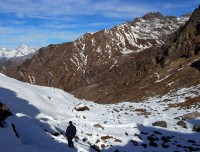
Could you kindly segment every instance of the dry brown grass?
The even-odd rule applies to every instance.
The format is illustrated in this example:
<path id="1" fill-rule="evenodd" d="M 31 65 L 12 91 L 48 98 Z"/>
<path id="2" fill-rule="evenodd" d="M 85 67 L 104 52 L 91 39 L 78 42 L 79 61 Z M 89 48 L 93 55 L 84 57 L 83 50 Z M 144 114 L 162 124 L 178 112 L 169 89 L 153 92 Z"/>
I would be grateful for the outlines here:
<path id="1" fill-rule="evenodd" d="M 150 113 L 152 112 L 149 112 L 145 109 L 141 109 L 143 108 L 139 109 L 135 109 L 134 111 L 138 113 L 138 115 L 142 115 L 146 117 L 147 117 L 152 114 Z"/>
<path id="2" fill-rule="evenodd" d="M 184 108 L 188 108 L 199 103 L 200 103 L 200 96 L 192 98 L 186 100 L 185 102 L 179 103 L 175 104 L 177 103 L 173 104 L 170 104 L 167 106 L 172 107 L 177 107 Z"/>

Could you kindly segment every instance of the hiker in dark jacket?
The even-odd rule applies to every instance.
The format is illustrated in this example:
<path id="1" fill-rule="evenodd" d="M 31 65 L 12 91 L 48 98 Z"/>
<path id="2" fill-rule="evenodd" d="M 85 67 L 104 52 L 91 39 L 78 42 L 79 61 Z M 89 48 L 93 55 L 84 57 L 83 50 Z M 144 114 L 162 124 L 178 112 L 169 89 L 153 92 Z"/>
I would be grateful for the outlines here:
<path id="1" fill-rule="evenodd" d="M 74 144 L 72 140 L 75 136 L 76 134 L 76 128 L 72 123 L 72 121 L 69 121 L 69 125 L 66 130 L 66 135 L 68 142 L 68 146 L 71 148 L 75 147 L 74 146 Z"/>
<path id="2" fill-rule="evenodd" d="M 12 114 L 6 104 L 5 104 L 1 102 L 0 103 L 0 121 L 4 121 L 7 117 L 11 116 Z"/>

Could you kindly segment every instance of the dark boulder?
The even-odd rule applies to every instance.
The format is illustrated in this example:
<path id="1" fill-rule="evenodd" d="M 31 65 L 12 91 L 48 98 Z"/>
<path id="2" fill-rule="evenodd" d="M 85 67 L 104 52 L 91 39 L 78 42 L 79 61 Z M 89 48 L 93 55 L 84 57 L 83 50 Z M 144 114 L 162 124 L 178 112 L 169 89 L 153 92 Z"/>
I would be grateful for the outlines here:
<path id="1" fill-rule="evenodd" d="M 147 136 L 147 139 L 150 141 L 157 141 L 159 139 L 157 137 L 153 136 Z"/>
<path id="2" fill-rule="evenodd" d="M 149 146 L 156 147 L 158 147 L 158 144 L 152 141 L 149 143 Z"/>
<path id="3" fill-rule="evenodd" d="M 187 126 L 185 122 L 184 121 L 180 121 L 176 124 L 184 128 L 187 128 Z"/>
<path id="4" fill-rule="evenodd" d="M 89 111 L 90 110 L 87 106 L 80 104 L 78 104 L 74 109 L 77 111 L 87 111 L 85 110 Z"/>
<path id="5" fill-rule="evenodd" d="M 95 145 L 91 145 L 91 148 L 95 150 L 96 152 L 100 152 L 100 150 L 99 146 Z"/>
<path id="6" fill-rule="evenodd" d="M 200 124 L 196 124 L 195 126 L 194 124 L 193 130 L 197 132 L 200 132 Z"/>
<path id="7" fill-rule="evenodd" d="M 159 126 L 157 127 L 167 128 L 167 124 L 166 121 L 157 121 L 151 124 L 154 126 Z"/>

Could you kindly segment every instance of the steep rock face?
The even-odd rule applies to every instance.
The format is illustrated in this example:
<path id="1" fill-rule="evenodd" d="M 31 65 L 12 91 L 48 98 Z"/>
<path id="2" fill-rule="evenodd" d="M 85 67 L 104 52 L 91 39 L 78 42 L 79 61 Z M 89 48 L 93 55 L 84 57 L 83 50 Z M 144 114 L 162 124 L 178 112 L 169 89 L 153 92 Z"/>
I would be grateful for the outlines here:
<path id="1" fill-rule="evenodd" d="M 104 102 L 108 103 L 134 99 L 138 99 L 147 95 L 154 95 L 156 92 L 146 91 L 146 86 L 151 86 L 147 83 L 153 84 L 157 77 L 155 77 L 156 59 L 155 61 L 156 52 L 155 48 L 161 46 L 165 41 L 167 36 L 176 30 L 188 20 L 188 16 L 177 18 L 170 16 L 166 17 L 159 13 L 150 13 L 131 22 L 129 22 L 116 26 L 109 30 L 104 30 L 94 33 L 87 33 L 75 41 L 58 45 L 50 45 L 40 49 L 37 55 L 34 55 L 32 59 L 28 60 L 23 64 L 17 67 L 17 69 L 10 69 L 7 71 L 7 75 L 17 78 L 17 79 L 35 84 L 57 87 L 72 93 L 77 97 L 98 102 Z M 160 91 L 161 89 L 156 89 Z M 142 90 L 141 92 L 137 90 Z"/>
<path id="2" fill-rule="evenodd" d="M 172 36 L 170 38 L 166 43 L 166 44 L 162 46 L 162 48 L 158 51 L 157 60 L 159 64 L 160 62 L 163 66 L 171 63 L 171 62 L 180 58 L 187 58 L 191 57 L 200 53 L 200 8 L 196 9 L 187 23 L 181 28 Z"/>
<path id="3" fill-rule="evenodd" d="M 151 87 L 156 88 L 154 87 L 159 88 L 164 91 L 157 91 L 157 93 L 162 93 L 160 92 L 166 93 L 169 91 L 175 90 L 178 88 L 187 87 L 200 84 L 200 75 L 199 71 L 200 67 L 200 55 L 199 51 L 200 37 L 199 33 L 200 13 L 200 8 L 197 8 L 192 14 L 190 18 L 187 23 L 174 34 L 170 36 L 166 43 L 157 51 L 156 60 L 159 66 L 160 65 L 161 65 L 161 69 L 157 68 L 156 72 L 157 78 L 156 83 Z M 162 83 L 162 87 L 157 87 L 157 85 Z"/>

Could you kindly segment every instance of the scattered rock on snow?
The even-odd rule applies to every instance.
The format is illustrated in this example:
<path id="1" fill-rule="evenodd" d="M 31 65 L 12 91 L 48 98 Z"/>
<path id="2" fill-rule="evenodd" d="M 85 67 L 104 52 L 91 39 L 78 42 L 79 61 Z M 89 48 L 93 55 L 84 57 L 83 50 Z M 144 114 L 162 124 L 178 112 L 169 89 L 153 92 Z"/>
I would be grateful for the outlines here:
<path id="1" fill-rule="evenodd" d="M 100 150 L 99 146 L 95 145 L 92 145 L 91 148 L 93 148 L 93 149 L 97 151 L 95 152 L 100 152 Z"/>
<path id="2" fill-rule="evenodd" d="M 180 120 L 180 118 L 178 117 L 173 118 L 176 120 Z"/>
<path id="3" fill-rule="evenodd" d="M 173 136 L 162 136 L 161 139 L 163 142 L 163 144 L 165 144 L 172 141 L 169 140 L 175 137 Z"/>
<path id="4" fill-rule="evenodd" d="M 150 141 L 157 141 L 159 139 L 157 137 L 151 136 L 147 136 L 147 139 Z"/>
<path id="5" fill-rule="evenodd" d="M 151 115 L 151 112 L 149 112 L 145 109 L 135 109 L 134 111 L 138 113 L 138 115 L 143 115 L 148 118 L 149 115 Z"/>
<path id="6" fill-rule="evenodd" d="M 167 125 L 166 121 L 157 121 L 151 124 L 154 126 L 157 126 L 165 128 L 167 128 Z"/>
<path id="7" fill-rule="evenodd" d="M 54 136 L 59 136 L 61 134 L 57 132 L 54 133 L 50 133 Z"/>
<path id="8" fill-rule="evenodd" d="M 82 104 L 77 104 L 79 105 L 76 105 L 74 109 L 77 111 L 84 111 L 89 110 L 87 111 L 91 110 L 86 106 Z"/>
<path id="9" fill-rule="evenodd" d="M 147 148 L 147 144 L 143 143 L 140 145 L 144 148 Z"/>
<path id="10" fill-rule="evenodd" d="M 164 136 L 162 136 L 161 141 L 162 139 L 163 143 L 167 143 L 170 142 L 169 138 L 168 138 Z"/>
<path id="11" fill-rule="evenodd" d="M 93 134 L 87 133 L 85 133 L 86 135 L 91 137 L 92 135 Z"/>
<path id="12" fill-rule="evenodd" d="M 149 133 L 147 132 L 139 132 L 142 134 L 147 135 Z"/>
<path id="13" fill-rule="evenodd" d="M 98 138 L 95 143 L 98 144 L 100 141 Z"/>
<path id="14" fill-rule="evenodd" d="M 188 140 L 189 143 L 196 143 L 196 141 L 192 140 Z"/>
<path id="15" fill-rule="evenodd" d="M 162 145 L 163 148 L 169 148 L 169 144 L 168 146 L 167 144 L 163 142 Z"/>
<path id="16" fill-rule="evenodd" d="M 152 131 L 156 134 L 162 135 L 163 134 L 158 131 Z"/>
<path id="17" fill-rule="evenodd" d="M 134 136 L 135 136 L 142 140 L 142 137 L 140 135 L 135 133 Z"/>
<path id="18" fill-rule="evenodd" d="M 184 121 L 180 121 L 176 124 L 184 128 L 187 128 L 187 126 L 185 122 Z"/>
<path id="19" fill-rule="evenodd" d="M 194 124 L 193 130 L 197 132 L 200 132 L 200 124 L 196 124 L 195 126 Z"/>
<path id="20" fill-rule="evenodd" d="M 105 147 L 104 143 L 103 145 L 102 143 L 101 148 L 104 149 Z"/>
<path id="21" fill-rule="evenodd" d="M 200 117 L 200 112 L 195 111 L 195 112 L 190 113 L 186 114 L 185 113 L 182 117 L 183 120 L 192 119 L 199 117 Z"/>
<path id="22" fill-rule="evenodd" d="M 123 142 L 119 139 L 116 139 L 113 141 L 117 142 L 121 142 L 119 143 Z"/>
<path id="23" fill-rule="evenodd" d="M 107 136 L 103 136 L 100 138 L 104 141 L 108 140 L 109 139 L 113 139 L 113 137 L 108 135 Z"/>
<path id="24" fill-rule="evenodd" d="M 134 140 L 132 140 L 130 141 L 134 144 L 132 145 L 138 146 L 138 142 Z"/>
<path id="25" fill-rule="evenodd" d="M 116 112 L 121 112 L 117 109 L 112 109 Z"/>
<path id="26" fill-rule="evenodd" d="M 89 139 L 86 138 L 83 138 L 82 141 L 85 142 Z"/>
<path id="27" fill-rule="evenodd" d="M 158 147 L 157 143 L 156 143 L 152 141 L 148 144 L 153 147 Z"/>
<path id="28" fill-rule="evenodd" d="M 94 124 L 94 127 L 97 128 L 101 128 L 103 131 L 104 127 L 99 124 Z"/>

